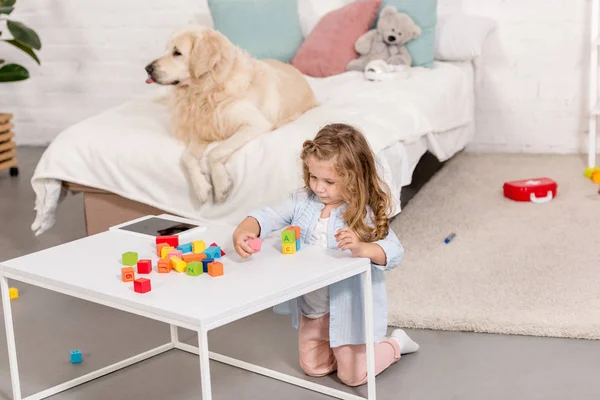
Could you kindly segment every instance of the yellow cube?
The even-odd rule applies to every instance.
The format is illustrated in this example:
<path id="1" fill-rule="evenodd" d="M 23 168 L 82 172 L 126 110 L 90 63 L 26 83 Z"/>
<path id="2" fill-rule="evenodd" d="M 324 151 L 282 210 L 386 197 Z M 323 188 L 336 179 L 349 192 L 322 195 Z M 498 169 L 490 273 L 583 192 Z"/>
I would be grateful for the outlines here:
<path id="1" fill-rule="evenodd" d="M 9 288 L 9 296 L 10 300 L 16 299 L 20 296 L 19 295 L 18 289 L 14 288 Z"/>
<path id="2" fill-rule="evenodd" d="M 166 258 L 171 250 L 175 249 L 174 247 L 170 246 L 166 246 L 161 248 L 161 253 L 160 257 L 162 258 Z"/>
<path id="3" fill-rule="evenodd" d="M 282 250 L 283 254 L 295 254 L 296 252 L 296 242 L 289 244 L 282 244 Z"/>
<path id="4" fill-rule="evenodd" d="M 170 257 L 171 264 L 173 269 L 181 273 L 186 272 L 187 268 L 187 263 L 181 259 L 175 256 Z"/>
<path id="5" fill-rule="evenodd" d="M 195 254 L 199 254 L 203 252 L 206 248 L 206 245 L 204 241 L 202 240 L 192 241 L 192 252 Z"/>

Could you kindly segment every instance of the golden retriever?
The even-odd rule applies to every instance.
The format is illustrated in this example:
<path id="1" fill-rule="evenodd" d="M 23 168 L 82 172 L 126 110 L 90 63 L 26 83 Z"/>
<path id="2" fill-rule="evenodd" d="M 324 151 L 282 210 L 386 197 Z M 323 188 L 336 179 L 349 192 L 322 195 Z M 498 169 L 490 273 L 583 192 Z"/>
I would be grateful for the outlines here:
<path id="1" fill-rule="evenodd" d="M 215 201 L 222 202 L 227 196 L 232 184 L 231 179 L 224 165 L 234 152 L 253 139 L 297 118 L 306 111 L 316 106 L 316 99 L 308 83 L 301 73 L 292 66 L 276 60 L 257 60 L 233 44 L 222 34 L 215 30 L 199 26 L 187 26 L 174 33 L 168 42 L 166 54 L 147 65 L 148 82 L 172 86 L 169 96 L 169 105 L 172 125 L 176 136 L 186 144 L 183 161 L 192 181 L 194 190 L 202 202 L 208 201 L 211 188 L 209 181 L 202 171 L 201 160 L 209 143 L 218 142 L 206 155 Z"/>

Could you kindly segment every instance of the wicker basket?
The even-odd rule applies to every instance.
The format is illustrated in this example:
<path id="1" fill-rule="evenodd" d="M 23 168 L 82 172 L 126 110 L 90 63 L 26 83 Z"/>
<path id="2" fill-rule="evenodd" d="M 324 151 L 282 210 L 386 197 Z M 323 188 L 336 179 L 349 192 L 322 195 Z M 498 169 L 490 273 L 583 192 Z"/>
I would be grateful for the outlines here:
<path id="1" fill-rule="evenodd" d="M 11 122 L 12 114 L 0 114 L 0 172 L 9 169 L 11 177 L 18 175 L 16 152 L 16 144 L 13 140 L 14 136 L 12 129 L 14 125 Z"/>

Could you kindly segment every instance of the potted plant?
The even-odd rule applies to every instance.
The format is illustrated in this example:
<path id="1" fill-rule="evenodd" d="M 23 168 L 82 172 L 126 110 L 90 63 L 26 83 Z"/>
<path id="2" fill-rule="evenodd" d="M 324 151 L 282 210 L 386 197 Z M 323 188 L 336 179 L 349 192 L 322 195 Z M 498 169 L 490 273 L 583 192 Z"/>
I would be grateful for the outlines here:
<path id="1" fill-rule="evenodd" d="M 34 50 L 41 50 L 41 42 L 36 32 L 21 22 L 11 19 L 10 14 L 14 11 L 16 0 L 0 0 L 0 41 L 4 42 L 15 47 L 24 52 L 40 64 L 40 61 Z M 0 170 L 10 169 L 10 175 L 14 176 L 18 175 L 15 144 L 13 140 L 14 134 L 11 130 L 13 126 L 11 122 L 12 114 L 4 114 L 0 113 Z M 29 73 L 26 68 L 18 64 L 5 62 L 0 52 L 0 83 L 21 81 L 29 78 Z M 7 39 L 3 31 L 4 25 L 12 37 Z"/>

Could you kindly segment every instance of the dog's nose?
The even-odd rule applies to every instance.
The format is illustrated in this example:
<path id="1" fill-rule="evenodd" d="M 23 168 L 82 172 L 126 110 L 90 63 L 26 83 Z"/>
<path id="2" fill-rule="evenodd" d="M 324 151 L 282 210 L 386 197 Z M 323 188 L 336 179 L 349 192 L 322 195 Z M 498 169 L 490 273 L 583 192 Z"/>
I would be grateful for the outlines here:
<path id="1" fill-rule="evenodd" d="M 146 71 L 149 75 L 152 74 L 152 73 L 154 69 L 153 63 L 149 63 L 151 64 L 148 64 L 145 68 Z"/>
<path id="2" fill-rule="evenodd" d="M 396 37 L 394 36 L 388 36 L 388 40 L 389 42 L 393 42 L 396 41 Z"/>

